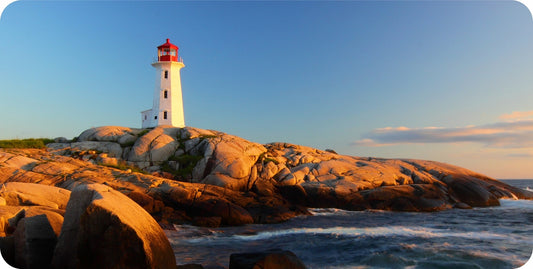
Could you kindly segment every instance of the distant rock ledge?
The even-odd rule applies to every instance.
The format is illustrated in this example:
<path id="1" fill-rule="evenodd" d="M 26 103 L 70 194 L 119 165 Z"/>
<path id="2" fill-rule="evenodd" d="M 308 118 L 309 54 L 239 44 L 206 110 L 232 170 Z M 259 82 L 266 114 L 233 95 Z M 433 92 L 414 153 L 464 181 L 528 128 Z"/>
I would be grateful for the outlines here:
<path id="1" fill-rule="evenodd" d="M 433 161 L 371 158 L 340 155 L 331 150 L 322 150 L 286 143 L 271 143 L 263 145 L 221 132 L 188 127 L 178 128 L 167 126 L 145 129 L 108 126 L 88 129 L 71 141 L 61 138 L 44 150 L 34 149 L 0 149 L 0 241 L 0 247 L 10 263 L 27 268 L 49 264 L 54 268 L 74 268 L 88 261 L 99 263 L 91 256 L 113 251 L 96 247 L 103 242 L 108 246 L 125 234 L 137 234 L 138 238 L 128 237 L 145 256 L 125 257 L 109 256 L 116 266 L 134 266 L 120 263 L 134 260 L 143 267 L 157 267 L 161 264 L 171 265 L 173 254 L 169 250 L 168 243 L 154 225 L 156 220 L 163 228 L 174 229 L 173 224 L 189 224 L 212 227 L 241 225 L 253 223 L 277 223 L 308 212 L 308 207 L 354 210 L 376 209 L 402 211 L 435 211 L 449 209 L 499 205 L 498 199 L 533 199 L 533 193 L 509 185 L 463 168 Z M 95 236 L 106 229 L 110 223 L 115 232 L 94 241 Z M 84 249 L 85 257 L 72 254 L 75 248 L 64 247 L 72 244 Z M 148 213 L 138 220 L 127 213 L 135 211 L 135 216 L 144 215 L 135 210 Z M 30 240 L 40 246 L 42 251 L 38 252 L 29 245 Z M 153 233 L 142 232 L 147 226 Z M 152 255 L 155 250 L 163 256 Z"/>

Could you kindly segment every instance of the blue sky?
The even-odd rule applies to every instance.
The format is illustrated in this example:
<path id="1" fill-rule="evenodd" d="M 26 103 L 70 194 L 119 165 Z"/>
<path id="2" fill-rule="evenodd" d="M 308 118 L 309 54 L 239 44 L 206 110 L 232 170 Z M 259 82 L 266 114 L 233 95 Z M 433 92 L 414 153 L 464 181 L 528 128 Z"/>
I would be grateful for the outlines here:
<path id="1" fill-rule="evenodd" d="M 7 7 L 0 19 L 0 139 L 35 137 L 73 137 L 90 127 L 108 125 L 141 127 L 140 111 L 151 108 L 155 74 L 150 64 L 156 53 L 156 48 L 168 38 L 179 47 L 186 66 L 181 72 L 186 122 L 188 126 L 219 130 L 261 143 L 282 141 L 324 149 L 329 147 L 344 155 L 428 159 L 459 165 L 496 178 L 533 178 L 533 21 L 527 8 L 515 1 L 388 1 L 292 2 L 68 1 L 17 1 Z"/>

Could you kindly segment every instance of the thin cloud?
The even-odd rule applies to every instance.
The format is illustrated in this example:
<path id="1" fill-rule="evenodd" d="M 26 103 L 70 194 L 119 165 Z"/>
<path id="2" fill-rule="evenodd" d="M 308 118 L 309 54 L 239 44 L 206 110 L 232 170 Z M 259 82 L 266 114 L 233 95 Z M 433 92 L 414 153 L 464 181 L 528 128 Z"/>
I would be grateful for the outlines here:
<path id="1" fill-rule="evenodd" d="M 533 117 L 533 111 L 515 111 L 510 114 L 504 114 L 499 117 L 499 119 L 508 120 L 516 120 L 523 119 L 531 117 Z"/>
<path id="2" fill-rule="evenodd" d="M 505 155 L 508 157 L 515 158 L 533 158 L 533 154 L 529 153 L 518 153 L 514 154 L 509 154 Z"/>
<path id="3" fill-rule="evenodd" d="M 402 127 L 389 127 L 376 129 L 365 135 L 359 140 L 352 143 L 352 145 L 373 147 L 380 146 L 386 146 L 402 144 L 446 143 L 481 143 L 488 147 L 499 148 L 533 148 L 533 120 L 516 120 L 514 121 L 507 121 L 484 125 L 449 128 L 439 127 L 412 128 Z M 517 118 L 529 115 L 529 112 L 520 112 L 523 114 L 514 113 L 507 115 L 505 119 Z"/>

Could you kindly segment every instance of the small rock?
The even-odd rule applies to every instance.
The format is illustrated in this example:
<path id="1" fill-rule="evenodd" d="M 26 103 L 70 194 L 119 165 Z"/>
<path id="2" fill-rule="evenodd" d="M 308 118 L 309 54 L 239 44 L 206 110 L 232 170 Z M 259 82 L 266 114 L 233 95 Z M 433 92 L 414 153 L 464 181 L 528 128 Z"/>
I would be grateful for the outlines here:
<path id="1" fill-rule="evenodd" d="M 337 154 L 338 154 L 335 150 L 331 149 L 325 149 L 325 151 L 330 153 Z"/>
<path id="2" fill-rule="evenodd" d="M 54 142 L 57 143 L 67 143 L 68 141 L 68 139 L 64 137 L 56 137 L 55 139 L 54 137 Z"/>
<path id="3" fill-rule="evenodd" d="M 229 269 L 252 269 L 256 268 L 267 269 L 302 269 L 306 268 L 302 262 L 293 252 L 289 251 L 285 251 L 277 249 L 263 252 L 247 253 L 243 253 L 231 254 L 230 258 L 230 262 Z"/>
<path id="4" fill-rule="evenodd" d="M 204 267 L 200 264 L 187 264 L 183 265 L 177 265 L 176 269 L 204 269 Z"/>

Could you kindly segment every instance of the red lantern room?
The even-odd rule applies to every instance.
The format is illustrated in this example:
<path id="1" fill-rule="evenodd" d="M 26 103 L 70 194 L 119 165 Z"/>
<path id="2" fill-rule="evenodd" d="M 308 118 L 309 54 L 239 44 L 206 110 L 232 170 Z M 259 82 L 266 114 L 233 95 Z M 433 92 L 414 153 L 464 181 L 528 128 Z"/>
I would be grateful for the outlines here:
<path id="1" fill-rule="evenodd" d="M 166 39 L 166 43 L 162 45 L 158 46 L 158 61 L 169 62 L 178 62 L 178 47 L 175 45 L 169 42 L 169 39 Z"/>

